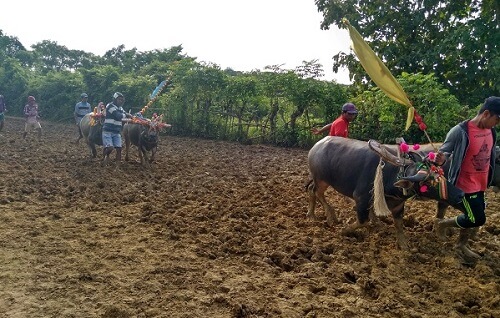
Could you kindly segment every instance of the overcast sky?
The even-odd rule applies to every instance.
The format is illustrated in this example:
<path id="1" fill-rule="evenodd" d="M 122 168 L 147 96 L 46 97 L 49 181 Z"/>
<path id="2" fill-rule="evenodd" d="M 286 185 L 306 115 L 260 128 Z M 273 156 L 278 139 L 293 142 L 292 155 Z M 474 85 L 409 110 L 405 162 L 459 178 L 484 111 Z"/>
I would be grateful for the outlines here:
<path id="1" fill-rule="evenodd" d="M 349 52 L 350 42 L 348 31 L 333 28 L 327 31 L 319 29 L 323 16 L 318 12 L 313 0 L 146 0 L 139 1 L 93 0 L 80 1 L 44 0 L 4 0 L 1 6 L 0 28 L 5 35 L 17 37 L 28 50 L 31 45 L 48 39 L 73 50 L 81 50 L 99 55 L 122 44 L 128 49 L 136 48 L 140 51 L 159 50 L 167 49 L 173 46 L 182 45 L 184 54 L 202 61 L 216 63 L 224 69 L 228 67 L 238 71 L 263 70 L 266 65 L 283 64 L 284 69 L 293 69 L 304 61 L 319 60 L 325 71 L 324 80 L 335 80 L 340 83 L 349 83 L 347 71 L 336 74 L 332 71 L 332 56 L 341 51 Z"/>

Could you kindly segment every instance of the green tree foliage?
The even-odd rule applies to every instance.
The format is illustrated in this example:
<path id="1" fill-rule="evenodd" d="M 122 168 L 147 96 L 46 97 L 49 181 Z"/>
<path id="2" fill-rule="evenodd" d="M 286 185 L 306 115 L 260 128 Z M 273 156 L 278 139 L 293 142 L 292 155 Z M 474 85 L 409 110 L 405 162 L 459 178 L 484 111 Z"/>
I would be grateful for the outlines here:
<path id="1" fill-rule="evenodd" d="M 28 95 L 35 96 L 40 107 L 40 113 L 44 119 L 55 119 L 58 121 L 71 121 L 73 118 L 74 105 L 79 101 L 79 96 L 85 89 L 83 79 L 80 73 L 74 73 L 67 71 L 51 71 L 43 76 L 36 76 L 31 79 L 29 83 L 29 89 L 25 95 L 25 100 Z"/>
<path id="2" fill-rule="evenodd" d="M 99 101 L 106 103 L 111 101 L 113 93 L 119 91 L 126 95 L 125 110 L 137 113 L 148 103 L 151 92 L 160 82 L 168 78 L 170 83 L 156 101 L 143 113 L 148 118 L 155 112 L 164 116 L 165 121 L 173 125 L 170 134 L 234 140 L 246 143 L 256 142 L 276 145 L 308 147 L 321 137 L 309 133 L 312 127 L 321 126 L 334 120 L 341 112 L 341 106 L 348 101 L 354 101 L 360 109 L 360 114 L 350 130 L 351 137 L 362 139 L 376 138 L 386 142 L 393 142 L 394 138 L 402 135 L 410 142 L 425 142 L 423 134 L 414 124 L 407 133 L 403 131 L 406 115 L 406 108 L 390 100 L 376 88 L 365 89 L 361 84 L 348 86 L 321 80 L 323 68 L 316 60 L 306 61 L 294 70 L 283 69 L 281 64 L 266 67 L 264 71 L 241 72 L 230 69 L 222 70 L 217 64 L 196 62 L 196 58 L 183 55 L 181 45 L 169 49 L 141 52 L 136 49 L 128 50 L 122 45 L 108 51 L 102 57 L 75 50 L 70 50 L 51 41 L 43 41 L 32 46 L 29 52 L 13 37 L 0 34 L 0 93 L 6 96 L 11 114 L 20 115 L 28 95 L 34 95 L 39 103 L 43 118 L 49 120 L 72 122 L 72 111 L 82 92 L 89 93 L 89 102 L 95 107 Z M 436 140 L 442 140 L 448 128 L 472 114 L 469 108 L 461 106 L 437 75 L 412 74 L 402 72 L 398 77 L 419 112 L 427 123 L 430 136 Z"/>
<path id="3" fill-rule="evenodd" d="M 364 92 L 353 99 L 359 109 L 358 118 L 352 124 L 350 135 L 355 139 L 375 139 L 387 143 L 394 143 L 396 137 L 404 137 L 407 142 L 414 143 L 425 143 L 429 142 L 423 131 L 420 130 L 414 121 L 407 132 L 405 128 L 408 108 L 391 100 L 378 87 Z M 433 142 L 442 142 L 451 127 L 471 115 L 467 108 L 461 106 L 459 102 L 443 85 L 439 84 L 433 74 L 426 75 L 420 74 L 414 75 L 403 73 L 398 79 L 408 95 L 417 112 L 422 115 L 423 119 L 427 126 L 427 133 Z"/>
<path id="4" fill-rule="evenodd" d="M 15 37 L 4 35 L 2 30 L 0 30 L 0 56 L 4 57 L 8 57 L 15 58 L 17 53 L 20 51 L 26 51 L 26 50 L 22 44 L 18 39 L 19 38 Z"/>
<path id="5" fill-rule="evenodd" d="M 224 100 L 222 104 L 224 107 L 220 113 L 226 122 L 231 121 L 232 123 L 231 127 L 236 127 L 235 132 L 231 129 L 224 132 L 226 136 L 231 135 L 237 140 L 243 141 L 249 137 L 249 133 L 251 129 L 251 125 L 257 126 L 260 122 L 265 114 L 262 110 L 261 103 L 263 104 L 261 88 L 256 78 L 251 76 L 234 76 L 227 79 L 227 84 L 224 88 L 223 92 Z"/>
<path id="6" fill-rule="evenodd" d="M 33 50 L 32 54 L 34 57 L 32 66 L 37 69 L 38 72 L 45 74 L 51 71 L 72 71 L 83 67 L 87 68 L 98 62 L 99 59 L 93 54 L 78 50 L 69 50 L 67 47 L 59 45 L 55 42 L 45 40 L 32 46 Z"/>
<path id="7" fill-rule="evenodd" d="M 473 0 L 447 1 L 437 0 L 413 0 L 409 1 L 391 0 L 315 0 L 318 10 L 324 14 L 323 29 L 333 24 L 342 28 L 342 18 L 347 18 L 358 30 L 396 77 L 404 72 L 434 74 L 464 105 L 475 105 L 486 97 L 492 95 L 500 95 L 500 82 L 497 78 L 500 71 L 500 28 L 498 18 L 500 7 L 498 0 L 477 1 Z M 366 74 L 352 54 L 339 53 L 334 58 L 334 70 L 344 67 L 348 68 L 355 82 L 360 83 L 367 80 Z"/>
<path id="8" fill-rule="evenodd" d="M 24 104 L 22 104 L 27 96 L 25 93 L 29 86 L 29 74 L 19 61 L 13 58 L 4 56 L 4 57 L 0 59 L 0 94 L 4 95 L 8 108 L 9 114 L 14 115 L 22 114 L 22 111 Z"/>
<path id="9" fill-rule="evenodd" d="M 97 104 L 99 102 L 105 102 L 111 101 L 114 90 L 114 83 L 120 79 L 121 75 L 120 69 L 117 67 L 109 65 L 102 66 L 98 65 L 88 69 L 84 68 L 80 70 L 85 84 L 85 90 L 89 95 L 89 102 Z"/>

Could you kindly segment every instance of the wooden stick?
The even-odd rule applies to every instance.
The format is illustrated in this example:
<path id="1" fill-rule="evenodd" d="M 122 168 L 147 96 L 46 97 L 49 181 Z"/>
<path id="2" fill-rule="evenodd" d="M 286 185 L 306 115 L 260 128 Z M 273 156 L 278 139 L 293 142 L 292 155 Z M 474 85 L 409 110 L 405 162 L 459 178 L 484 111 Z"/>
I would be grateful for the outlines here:
<path id="1" fill-rule="evenodd" d="M 426 130 L 423 130 L 425 135 L 427 138 L 429 142 L 433 148 L 436 152 L 438 151 L 437 147 L 433 144 Z"/>

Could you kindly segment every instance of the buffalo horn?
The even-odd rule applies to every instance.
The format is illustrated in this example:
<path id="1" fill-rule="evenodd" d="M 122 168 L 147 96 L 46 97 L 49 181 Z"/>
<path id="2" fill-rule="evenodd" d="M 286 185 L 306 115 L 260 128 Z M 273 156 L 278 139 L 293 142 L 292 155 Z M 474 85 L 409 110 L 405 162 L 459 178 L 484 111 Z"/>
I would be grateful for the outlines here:
<path id="1" fill-rule="evenodd" d="M 404 166 L 404 164 L 402 160 L 396 156 L 389 152 L 388 148 L 378 142 L 374 140 L 370 140 L 369 139 L 368 144 L 371 150 L 377 153 L 383 160 L 392 164 L 396 166 Z"/>
<path id="2" fill-rule="evenodd" d="M 402 179 L 407 180 L 414 182 L 418 182 L 423 181 L 428 177 L 429 173 L 425 170 L 419 170 L 415 175 L 406 177 L 402 177 Z"/>

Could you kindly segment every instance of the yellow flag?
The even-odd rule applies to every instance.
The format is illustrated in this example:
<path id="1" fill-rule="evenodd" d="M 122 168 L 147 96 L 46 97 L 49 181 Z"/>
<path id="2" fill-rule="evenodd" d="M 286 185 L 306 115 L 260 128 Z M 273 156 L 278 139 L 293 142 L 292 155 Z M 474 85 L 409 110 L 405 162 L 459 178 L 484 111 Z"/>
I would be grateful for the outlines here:
<path id="1" fill-rule="evenodd" d="M 352 47 L 360 62 L 363 67 L 375 84 L 390 98 L 399 103 L 409 107 L 405 129 L 408 130 L 413 120 L 414 114 L 414 109 L 402 87 L 397 81 L 385 65 L 377 56 L 371 48 L 363 39 L 356 29 L 352 27 L 347 19 L 343 19 L 343 23 L 347 25 L 352 42 Z"/>

